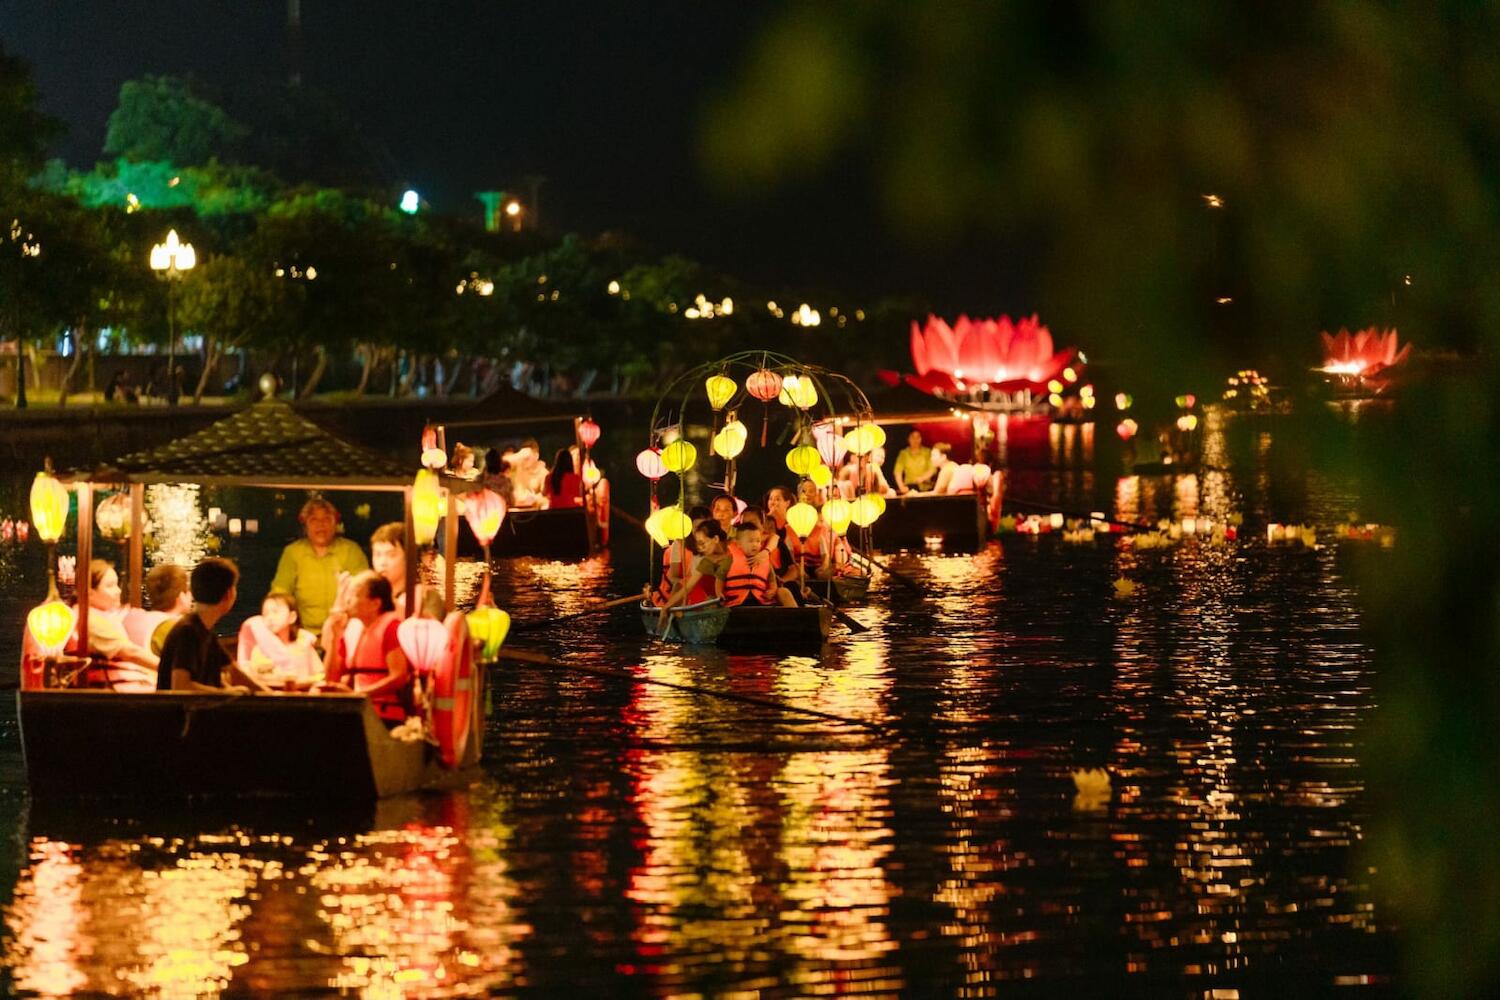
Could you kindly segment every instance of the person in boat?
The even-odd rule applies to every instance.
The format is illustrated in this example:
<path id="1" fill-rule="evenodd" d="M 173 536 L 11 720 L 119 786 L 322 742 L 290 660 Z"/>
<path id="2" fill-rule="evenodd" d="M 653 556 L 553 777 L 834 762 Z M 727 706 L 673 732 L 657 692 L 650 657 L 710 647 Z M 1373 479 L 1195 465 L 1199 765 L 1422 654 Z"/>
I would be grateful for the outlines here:
<path id="1" fill-rule="evenodd" d="M 737 506 L 733 498 L 726 494 L 717 494 L 710 503 L 710 515 L 715 522 L 719 524 L 727 539 L 732 538 L 733 534 L 733 527 L 737 514 Z"/>
<path id="2" fill-rule="evenodd" d="M 697 605 L 719 596 L 722 582 L 727 575 L 731 560 L 727 551 L 728 538 L 717 522 L 710 518 L 702 521 L 696 526 L 691 537 L 695 557 L 686 578 L 679 583 L 661 606 L 657 633 L 664 632 L 668 621 L 669 611 L 672 607 Z"/>
<path id="3" fill-rule="evenodd" d="M 230 657 L 213 631 L 214 626 L 231 610 L 237 598 L 238 568 L 231 560 L 210 556 L 194 567 L 189 578 L 189 587 L 194 602 L 191 610 L 173 626 L 164 643 L 157 674 L 157 690 L 221 693 L 225 691 L 244 692 L 268 689 L 255 678 L 245 673 Z M 226 673 L 233 683 L 226 687 Z"/>
<path id="4" fill-rule="evenodd" d="M 824 501 L 823 492 L 811 479 L 805 478 L 799 481 L 797 492 L 797 502 L 808 504 L 816 509 L 821 510 Z"/>
<path id="5" fill-rule="evenodd" d="M 735 539 L 726 547 L 730 562 L 724 577 L 717 584 L 718 594 L 726 606 L 732 607 L 744 604 L 765 606 L 776 605 L 791 607 L 797 605 L 792 594 L 779 584 L 769 553 L 762 546 L 764 536 L 760 525 L 743 517 L 736 529 Z"/>
<path id="6" fill-rule="evenodd" d="M 761 533 L 761 550 L 768 555 L 779 592 L 784 592 L 784 602 L 796 603 L 795 595 L 801 588 L 801 569 L 799 560 L 786 543 L 785 533 L 777 529 L 775 522 L 760 507 L 748 506 L 741 513 L 741 524 L 749 523 L 758 527 Z"/>
<path id="7" fill-rule="evenodd" d="M 547 479 L 548 485 L 547 495 L 549 508 L 576 507 L 583 505 L 583 478 L 578 466 L 576 446 L 560 448 L 555 454 L 552 469 Z"/>
<path id="8" fill-rule="evenodd" d="M 546 504 L 548 468 L 540 459 L 539 443 L 533 438 L 528 438 L 515 453 L 514 461 L 511 468 L 515 506 L 523 508 L 543 508 Z"/>
<path id="9" fill-rule="evenodd" d="M 847 456 L 845 463 L 839 470 L 838 481 L 839 490 L 844 499 L 853 500 L 859 493 L 877 493 L 888 496 L 892 491 L 884 476 L 883 470 L 884 450 L 877 447 L 867 455 L 857 456 L 851 453 Z"/>
<path id="10" fill-rule="evenodd" d="M 651 595 L 652 603 L 662 607 L 685 579 L 690 568 L 692 553 L 691 544 L 685 540 L 673 540 L 663 551 L 662 575 L 656 589 Z M 688 509 L 687 514 L 695 529 L 702 522 L 710 519 L 708 508 L 698 504 Z"/>
<path id="11" fill-rule="evenodd" d="M 90 670 L 89 683 L 119 690 L 148 690 L 152 676 L 158 665 L 158 657 L 148 648 L 132 641 L 125 629 L 121 590 L 116 570 L 108 561 L 96 559 L 89 563 L 89 611 L 87 649 L 90 655 L 105 662 L 99 668 Z"/>
<path id="12" fill-rule="evenodd" d="M 767 520 L 773 523 L 786 548 L 794 559 L 800 559 L 801 542 L 787 521 L 787 512 L 794 502 L 791 491 L 779 485 L 770 488 L 765 495 L 764 508 Z"/>
<path id="13" fill-rule="evenodd" d="M 931 488 L 938 472 L 933 462 L 932 450 L 924 445 L 920 430 L 913 428 L 907 436 L 908 446 L 897 455 L 893 472 L 897 492 L 902 495 L 915 491 L 920 492 Z"/>
<path id="14" fill-rule="evenodd" d="M 450 471 L 455 477 L 473 480 L 480 476 L 480 471 L 477 466 L 475 453 L 473 449 L 461 443 L 455 443 L 452 458 L 450 462 Z"/>
<path id="15" fill-rule="evenodd" d="M 132 642 L 149 649 L 159 656 L 166 635 L 174 623 L 190 609 L 192 601 L 188 589 L 188 575 L 186 569 L 176 564 L 164 563 L 150 570 L 143 581 L 145 593 L 150 609 L 130 608 L 125 611 L 123 624 Z"/>
<path id="16" fill-rule="evenodd" d="M 407 568 L 404 525 L 400 522 L 389 522 L 378 527 L 371 537 L 370 545 L 372 569 L 389 583 L 397 611 L 404 617 L 406 609 L 406 586 Z M 419 583 L 417 587 L 418 601 L 424 600 L 427 588 Z"/>
<path id="17" fill-rule="evenodd" d="M 506 502 L 507 508 L 514 505 L 512 478 L 507 473 L 507 466 L 502 453 L 499 449 L 491 448 L 485 453 L 484 469 L 480 479 L 481 486 L 498 494 Z"/>
<path id="18" fill-rule="evenodd" d="M 934 447 L 935 460 L 939 454 L 942 460 L 938 462 L 938 473 L 933 492 L 938 495 L 951 495 L 975 492 L 973 464 L 952 462 L 950 458 L 951 446 L 946 442 L 941 442 Z"/>
<path id="19" fill-rule="evenodd" d="M 319 631 L 339 598 L 341 580 L 369 569 L 369 564 L 363 552 L 355 542 L 336 534 L 339 512 L 328 500 L 316 496 L 304 504 L 299 515 L 306 537 L 290 543 L 283 551 L 269 590 L 291 594 L 296 599 L 304 628 Z"/>
<path id="20" fill-rule="evenodd" d="M 244 621 L 239 634 L 237 660 L 242 670 L 264 681 L 279 677 L 298 687 L 310 686 L 322 677 L 322 662 L 316 650 L 317 636 L 313 633 L 300 627 L 295 598 L 288 594 L 272 591 L 263 601 L 260 614 Z"/>
<path id="21" fill-rule="evenodd" d="M 365 571 L 351 581 L 347 611 L 350 618 L 360 621 L 363 627 L 358 638 L 347 653 L 342 638 L 343 624 L 337 624 L 326 663 L 325 690 L 359 692 L 367 695 L 377 714 L 389 729 L 401 725 L 414 710 L 412 676 L 396 635 L 401 618 L 396 612 L 388 581 L 373 571 Z"/>

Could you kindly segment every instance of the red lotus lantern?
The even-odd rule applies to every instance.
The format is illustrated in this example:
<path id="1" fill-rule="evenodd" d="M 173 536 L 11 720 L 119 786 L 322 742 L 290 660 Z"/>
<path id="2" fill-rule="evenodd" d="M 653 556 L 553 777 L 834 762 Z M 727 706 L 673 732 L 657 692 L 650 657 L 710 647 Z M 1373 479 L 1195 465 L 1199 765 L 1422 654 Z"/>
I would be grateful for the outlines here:
<path id="1" fill-rule="evenodd" d="M 580 440 L 585 448 L 592 448 L 601 435 L 601 427 L 591 419 L 585 419 L 578 424 L 578 435 Z"/>
<path id="2" fill-rule="evenodd" d="M 782 387 L 782 379 L 780 375 L 767 369 L 760 369 L 746 378 L 746 389 L 754 397 L 764 402 L 768 402 L 779 397 Z"/>
<path id="3" fill-rule="evenodd" d="M 1404 361 L 1411 349 L 1410 343 L 1398 351 L 1398 335 L 1395 329 L 1381 332 L 1374 326 L 1351 335 L 1347 329 L 1341 329 L 1337 335 L 1321 332 L 1325 360 L 1320 370 L 1330 374 L 1360 377 L 1368 377 Z"/>
<path id="4" fill-rule="evenodd" d="M 430 673 L 440 662 L 447 648 L 449 637 L 447 628 L 440 622 L 430 618 L 411 617 L 401 622 L 397 630 L 398 642 L 409 663 L 420 674 Z"/>
<path id="5" fill-rule="evenodd" d="M 488 547 L 496 535 L 507 512 L 507 507 L 503 498 L 497 493 L 485 488 L 465 498 L 464 515 L 476 539 L 482 547 Z"/>
<path id="6" fill-rule="evenodd" d="M 653 448 L 648 448 L 638 453 L 636 460 L 637 469 L 644 477 L 654 482 L 666 475 L 668 471 L 663 463 L 660 451 Z"/>
<path id="7" fill-rule="evenodd" d="M 911 330 L 911 352 L 919 383 L 929 388 L 945 391 L 962 390 L 962 383 L 994 386 L 1040 384 L 1057 376 L 1073 355 L 1071 348 L 1055 353 L 1050 330 L 1034 315 L 1014 322 L 1009 317 L 975 320 L 963 315 L 951 326 L 938 316 L 929 316 L 925 328 L 913 322 Z"/>

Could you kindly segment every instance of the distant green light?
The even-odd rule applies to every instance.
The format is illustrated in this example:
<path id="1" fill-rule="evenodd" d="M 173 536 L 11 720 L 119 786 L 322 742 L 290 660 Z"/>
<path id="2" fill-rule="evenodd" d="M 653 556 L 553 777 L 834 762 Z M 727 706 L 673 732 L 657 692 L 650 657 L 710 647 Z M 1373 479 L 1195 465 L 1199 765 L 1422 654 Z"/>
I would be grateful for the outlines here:
<path id="1" fill-rule="evenodd" d="M 408 189 L 410 190 L 405 191 L 401 199 L 399 206 L 402 211 L 408 214 L 416 214 L 420 206 L 420 197 L 417 191 Z"/>

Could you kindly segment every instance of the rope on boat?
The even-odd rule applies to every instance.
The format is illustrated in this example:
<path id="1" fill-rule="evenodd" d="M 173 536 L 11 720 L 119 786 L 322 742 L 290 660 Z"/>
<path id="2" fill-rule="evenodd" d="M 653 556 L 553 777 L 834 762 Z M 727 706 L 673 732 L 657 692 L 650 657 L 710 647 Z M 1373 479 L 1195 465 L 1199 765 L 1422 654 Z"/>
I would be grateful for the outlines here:
<path id="1" fill-rule="evenodd" d="M 653 685 L 701 696 L 777 710 L 785 713 L 802 715 L 849 725 L 882 735 L 890 734 L 889 728 L 877 723 L 793 705 L 778 700 L 699 686 L 682 684 L 638 675 L 628 671 L 559 661 L 540 653 L 524 650 L 501 648 L 498 659 L 578 672 L 601 678 Z"/>

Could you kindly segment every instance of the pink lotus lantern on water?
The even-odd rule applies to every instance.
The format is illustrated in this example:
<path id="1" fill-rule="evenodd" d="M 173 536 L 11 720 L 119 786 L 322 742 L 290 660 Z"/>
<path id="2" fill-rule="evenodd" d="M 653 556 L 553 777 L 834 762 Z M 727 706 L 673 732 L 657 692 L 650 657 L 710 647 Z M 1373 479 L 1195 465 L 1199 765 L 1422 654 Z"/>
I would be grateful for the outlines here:
<path id="1" fill-rule="evenodd" d="M 972 320 L 963 315 L 951 326 L 940 317 L 929 315 L 925 328 L 912 323 L 911 350 L 919 387 L 932 391 L 963 391 L 972 387 L 987 386 L 993 389 L 1012 389 L 1038 385 L 1056 377 L 1068 363 L 1075 352 L 1070 348 L 1055 352 L 1051 332 L 1035 315 L 1012 322 L 1010 318 Z"/>
<path id="2" fill-rule="evenodd" d="M 1329 374 L 1364 378 L 1374 375 L 1403 361 L 1412 349 L 1410 343 L 1398 350 L 1398 336 L 1395 328 L 1382 332 L 1374 326 L 1351 335 L 1347 329 L 1340 329 L 1337 335 L 1321 332 L 1324 358 L 1320 370 Z"/>

